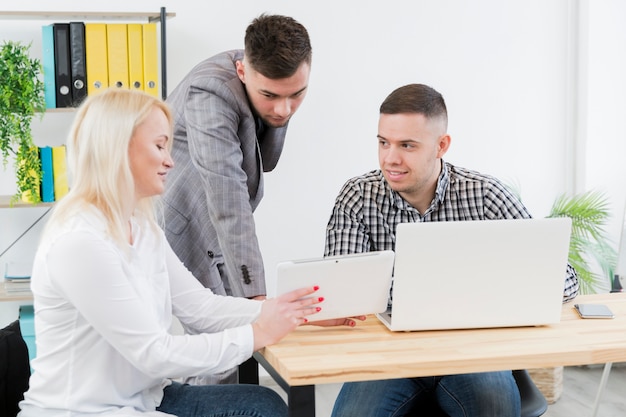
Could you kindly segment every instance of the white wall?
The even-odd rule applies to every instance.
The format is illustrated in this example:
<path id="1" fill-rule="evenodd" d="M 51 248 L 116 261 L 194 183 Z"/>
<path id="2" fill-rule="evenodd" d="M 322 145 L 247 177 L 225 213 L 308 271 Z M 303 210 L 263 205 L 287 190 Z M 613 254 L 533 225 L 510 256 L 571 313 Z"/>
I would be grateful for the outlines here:
<path id="1" fill-rule="evenodd" d="M 271 286 L 275 265 L 279 260 L 322 255 L 325 226 L 337 192 L 347 178 L 377 168 L 376 137 L 378 107 L 387 94 L 400 85 L 415 82 L 428 83 L 443 93 L 448 105 L 452 147 L 446 159 L 452 163 L 489 173 L 521 188 L 523 200 L 535 217 L 545 216 L 558 193 L 602 186 L 613 200 L 614 213 L 621 218 L 624 196 L 620 180 L 625 176 L 620 161 L 624 148 L 620 123 L 624 111 L 625 28 L 619 19 L 625 15 L 626 4 L 618 0 L 551 0 L 501 0 L 384 1 L 357 0 L 296 2 L 285 0 L 243 0 L 235 2 L 178 0 L 138 0 L 131 2 L 94 0 L 89 2 L 55 0 L 54 10 L 157 11 L 161 5 L 178 15 L 168 21 L 168 84 L 170 92 L 191 67 L 202 59 L 226 49 L 243 47 L 243 33 L 250 20 L 262 12 L 292 15 L 309 29 L 315 53 L 308 97 L 291 123 L 283 156 L 276 170 L 266 176 L 266 196 L 256 214 L 257 227 Z M 0 21 L 0 39 L 33 40 L 33 52 L 40 51 L 40 22 Z M 0 251 L 27 224 L 39 209 L 0 212 Z M 36 133 L 36 142 L 62 141 L 66 133 L 67 115 L 53 120 L 49 114 Z M 48 10 L 51 6 L 47 0 L 14 2 L 0 0 L 0 10 Z M 31 256 L 32 241 L 18 245 L 0 261 L 0 265 L 10 258 Z M 11 170 L 0 172 L 0 195 L 14 192 Z M 580 6 L 583 31 L 579 29 L 575 6 Z M 611 226 L 611 233 L 619 239 L 619 221 Z M 576 69 L 579 55 L 583 61 L 582 72 Z M 590 98 L 579 105 L 577 97 Z M 583 125 L 585 135 L 576 132 Z"/>
<path id="2" fill-rule="evenodd" d="M 624 205 L 626 201 L 626 131 L 624 125 L 626 110 L 626 56 L 624 52 L 626 44 L 626 28 L 622 19 L 626 14 L 626 2 L 618 0 L 589 1 L 589 33 L 588 82 L 586 94 L 588 95 L 587 108 L 588 115 L 584 133 L 586 148 L 584 159 L 585 188 L 604 190 L 613 202 L 613 218 L 607 227 L 608 231 L 615 236 L 615 241 L 619 243 L 619 235 L 623 221 Z M 626 274 L 626 250 L 622 250 L 621 260 L 618 266 L 618 272 Z"/>

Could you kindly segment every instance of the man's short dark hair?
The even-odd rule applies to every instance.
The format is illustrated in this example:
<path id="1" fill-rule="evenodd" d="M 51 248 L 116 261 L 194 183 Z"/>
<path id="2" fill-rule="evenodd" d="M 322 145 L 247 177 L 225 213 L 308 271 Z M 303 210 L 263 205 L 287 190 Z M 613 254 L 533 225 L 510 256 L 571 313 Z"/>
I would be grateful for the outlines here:
<path id="1" fill-rule="evenodd" d="M 380 107 L 380 114 L 390 114 L 413 113 L 421 114 L 428 119 L 442 118 L 447 125 L 447 110 L 445 102 L 441 94 L 429 86 L 421 84 L 410 84 L 398 88 L 388 95 Z"/>
<path id="2" fill-rule="evenodd" d="M 310 65 L 312 56 L 312 50 L 308 33 L 305 27 L 292 18 L 287 16 L 263 14 L 253 20 L 246 30 L 245 39 L 245 54 L 247 61 L 253 68 L 264 76 L 271 79 L 280 79 L 292 76 L 304 62 Z"/>

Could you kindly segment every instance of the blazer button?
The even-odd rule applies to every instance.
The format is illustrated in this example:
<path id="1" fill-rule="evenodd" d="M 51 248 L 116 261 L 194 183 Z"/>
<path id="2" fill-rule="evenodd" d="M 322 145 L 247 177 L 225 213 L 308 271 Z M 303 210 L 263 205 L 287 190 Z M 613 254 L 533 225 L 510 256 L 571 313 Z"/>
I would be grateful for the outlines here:
<path id="1" fill-rule="evenodd" d="M 250 274 L 247 265 L 242 265 L 241 268 L 243 280 L 245 284 L 249 285 L 251 283 Z"/>
<path id="2" fill-rule="evenodd" d="M 211 258 L 214 258 L 214 252 L 210 251 L 207 251 L 207 255 Z"/>

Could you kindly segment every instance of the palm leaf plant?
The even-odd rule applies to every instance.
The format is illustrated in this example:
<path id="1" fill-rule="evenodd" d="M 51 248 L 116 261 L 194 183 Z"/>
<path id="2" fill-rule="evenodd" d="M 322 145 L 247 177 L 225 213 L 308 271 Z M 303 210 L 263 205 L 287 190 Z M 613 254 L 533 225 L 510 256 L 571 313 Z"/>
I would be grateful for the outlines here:
<path id="1" fill-rule="evenodd" d="M 581 293 L 585 294 L 594 293 L 603 288 L 609 287 L 613 277 L 617 260 L 617 251 L 611 244 L 604 228 L 610 216 L 608 199 L 602 193 L 595 191 L 589 191 L 572 196 L 560 195 L 555 201 L 547 217 L 569 217 L 572 221 L 572 231 L 569 252 L 569 262 L 576 269 L 579 279 Z M 601 274 L 594 272 L 594 263 L 603 272 Z"/>

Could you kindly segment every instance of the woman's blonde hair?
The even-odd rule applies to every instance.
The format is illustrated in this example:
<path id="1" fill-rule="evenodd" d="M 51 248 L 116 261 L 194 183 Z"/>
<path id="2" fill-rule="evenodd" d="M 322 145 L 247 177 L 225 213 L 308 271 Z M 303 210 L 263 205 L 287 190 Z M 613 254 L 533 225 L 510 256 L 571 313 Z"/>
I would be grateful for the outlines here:
<path id="1" fill-rule="evenodd" d="M 95 206 L 105 217 L 110 236 L 120 244 L 126 243 L 128 226 L 126 220 L 135 203 L 135 186 L 129 159 L 129 145 L 137 127 L 145 120 L 154 108 L 161 109 L 168 119 L 170 127 L 170 138 L 172 138 L 172 115 L 166 104 L 159 99 L 142 92 L 116 88 L 112 88 L 98 94 L 88 97 L 78 109 L 67 140 L 67 163 L 69 175 L 71 179 L 70 190 L 57 204 L 47 227 L 58 225 L 91 206 Z M 134 214 L 142 215 L 156 228 L 153 198 L 143 198 L 134 209 Z M 171 149 L 173 140 L 169 140 L 166 145 Z"/>

